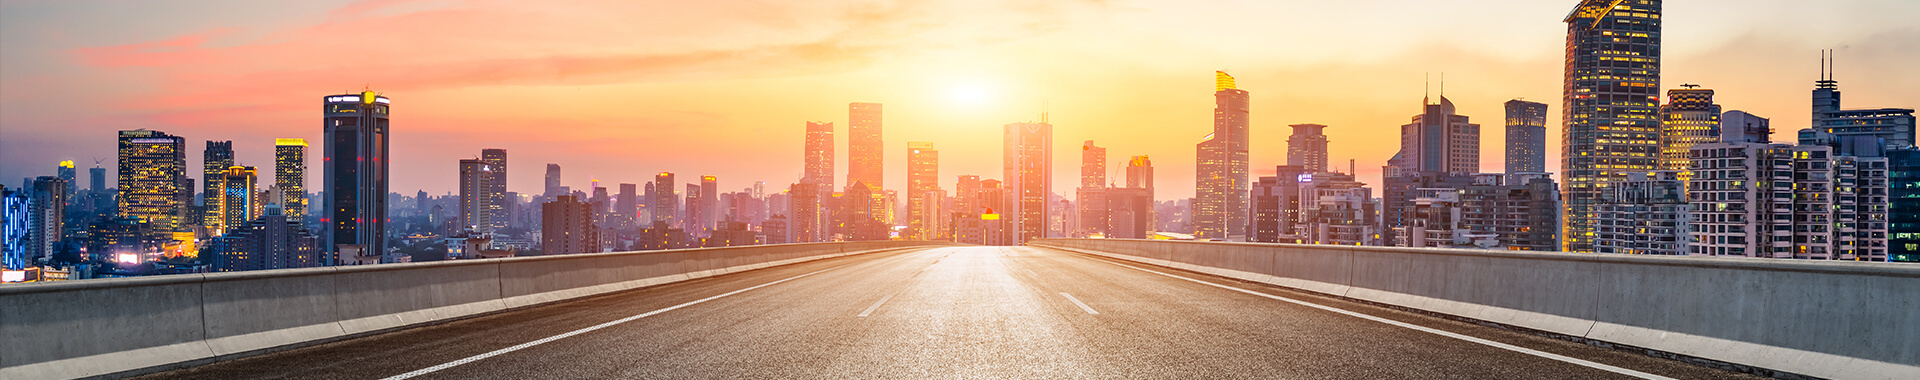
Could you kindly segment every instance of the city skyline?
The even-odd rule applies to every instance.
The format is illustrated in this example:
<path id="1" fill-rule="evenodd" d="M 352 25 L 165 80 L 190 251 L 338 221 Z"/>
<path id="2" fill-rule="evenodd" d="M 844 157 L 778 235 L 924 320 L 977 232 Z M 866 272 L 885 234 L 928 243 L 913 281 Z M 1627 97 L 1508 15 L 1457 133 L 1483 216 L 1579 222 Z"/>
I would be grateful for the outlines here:
<path id="1" fill-rule="evenodd" d="M 946 29 L 927 31 L 954 39 L 952 51 L 917 48 L 902 58 L 852 61 L 842 68 L 810 68 L 803 73 L 751 73 L 731 82 L 603 73 L 584 81 L 561 75 L 514 77 L 506 83 L 444 83 L 395 77 L 399 63 L 351 73 L 315 67 L 315 78 L 233 99 L 242 78 L 294 74 L 246 66 L 225 77 L 204 73 L 207 59 L 264 48 L 268 61 L 317 42 L 310 33 L 405 18 L 440 19 L 459 9 L 494 14 L 503 6 L 424 4 L 382 6 L 372 3 L 333 7 L 325 20 L 265 11 L 288 26 L 265 27 L 238 20 L 234 9 L 168 22 L 143 20 L 138 32 L 102 30 L 54 43 L 43 21 L 21 19 L 23 13 L 87 7 L 87 3 L 8 3 L 6 43 L 25 53 L 10 55 L 0 84 L 46 91 L 0 97 L 11 112 L 0 116 L 0 178 L 36 177 L 57 161 L 112 157 L 113 147 L 103 138 L 120 130 L 153 129 L 184 137 L 192 149 L 210 141 L 234 141 L 237 164 L 271 168 L 274 138 L 320 139 L 307 107 L 313 93 L 354 93 L 369 87 L 409 106 L 396 118 L 394 191 L 454 192 L 456 162 L 482 147 L 512 150 L 524 169 L 555 162 L 569 168 L 566 186 L 581 187 L 590 176 L 614 183 L 641 183 L 660 170 L 778 183 L 797 181 L 800 168 L 791 161 L 804 120 L 834 121 L 837 134 L 849 133 L 844 107 L 852 101 L 888 104 L 884 148 L 910 141 L 933 141 L 947 151 L 941 173 L 990 175 L 998 164 L 998 142 L 986 137 L 1008 122 L 1036 120 L 1044 108 L 1058 127 L 1054 150 L 1070 151 L 1079 140 L 1095 139 L 1116 152 L 1156 157 L 1161 200 L 1191 197 L 1191 147 L 1159 141 L 1160 134 L 1201 135 L 1208 129 L 1204 71 L 1226 69 L 1255 93 L 1252 153 L 1253 177 L 1285 161 L 1287 124 L 1326 124 L 1331 141 L 1358 141 L 1404 124 L 1406 99 L 1420 92 L 1425 73 L 1446 71 L 1461 115 L 1502 115 L 1501 103 L 1516 97 L 1549 102 L 1556 126 L 1560 107 L 1554 81 L 1564 25 L 1557 22 L 1570 4 L 1467 5 L 1506 20 L 1509 26 L 1468 28 L 1436 42 L 1369 32 L 1356 38 L 1380 49 L 1362 52 L 1312 41 L 1286 41 L 1303 56 L 1295 60 L 1225 50 L 1227 41 L 1186 43 L 1196 31 L 1167 31 L 1182 40 L 1151 43 L 1156 49 L 1205 49 L 1211 58 L 1175 60 L 1129 71 L 1079 64 L 1018 68 L 1020 60 L 987 58 L 993 52 L 1056 47 L 1092 32 L 1143 33 L 1187 24 L 1174 17 L 1194 10 L 1154 3 L 1134 4 L 1151 12 L 1073 5 L 1050 11 L 1011 9 L 989 5 L 968 12 L 1074 14 L 1057 29 L 1031 37 L 986 38 Z M 1916 52 L 1890 47 L 1920 39 L 1920 34 L 1865 21 L 1843 25 L 1779 25 L 1766 32 L 1753 25 L 1794 16 L 1760 6 L 1721 10 L 1702 4 L 1668 4 L 1664 83 L 1699 83 L 1718 90 L 1720 105 L 1774 119 L 1777 132 L 1804 128 L 1805 90 L 1818 76 L 1817 49 L 1837 47 L 1838 78 L 1858 107 L 1900 107 L 1920 102 L 1920 96 L 1902 90 L 1920 84 L 1920 77 L 1895 68 Z M 750 114 L 704 102 L 667 101 L 617 114 L 595 111 L 610 103 L 647 103 L 676 90 L 706 95 L 709 84 L 736 92 L 763 111 Z M 1357 160 L 1361 182 L 1374 183 L 1393 148 L 1336 143 L 1328 161 Z M 1872 20 L 1916 5 L 1857 2 L 1798 12 Z M 898 6 L 882 15 L 843 15 L 829 27 L 852 30 L 899 23 L 928 12 Z M 504 109 L 493 100 L 525 98 L 553 111 L 463 114 L 457 108 Z M 22 86 L 81 75 L 115 77 L 142 84 L 110 88 L 91 80 L 74 80 L 72 86 Z M 979 69 L 905 70 L 903 66 L 943 57 L 982 64 Z M 523 169 L 509 179 L 508 192 L 542 194 L 539 174 Z M 1350 17 L 1349 5 L 1284 4 L 1310 16 Z M 870 86 L 822 85 L 820 91 L 793 91 L 837 79 L 866 84 L 885 76 L 908 79 Z M 686 147 L 722 145 L 739 158 L 722 161 Z M 1480 172 L 1500 172 L 1503 153 L 1485 149 Z M 1089 49 L 1057 52 L 1069 62 L 1112 54 Z M 883 148 L 886 168 L 904 168 L 905 151 Z M 1435 58 L 1420 64 L 1384 63 L 1413 51 Z M 1105 24 L 1144 18 L 1166 22 L 1156 27 Z M 417 29 L 377 30 L 405 38 L 430 38 Z M 507 54 L 482 47 L 468 47 L 477 60 Z M 888 190 L 906 187 L 901 173 L 886 173 Z M 249 24 L 235 31 L 209 33 L 205 25 Z M 1504 146 L 1500 133 L 1483 133 L 1482 146 Z M 1052 181 L 1073 184 L 1078 174 L 1060 170 Z M 704 129 L 732 132 L 690 137 L 685 131 Z M 188 152 L 188 167 L 201 167 L 200 152 Z M 561 129 L 581 132 L 530 136 L 528 132 Z M 1077 165 L 1077 157 L 1058 156 L 1053 165 Z M 840 157 L 834 177 L 846 177 L 847 159 Z M 203 86 L 178 85 L 183 77 L 209 81 Z M 308 176 L 308 189 L 319 189 L 318 176 Z M 1549 144 L 1547 156 L 1558 157 L 1559 144 Z M 846 139 L 836 139 L 836 151 L 847 152 Z M 796 4 L 794 12 L 825 12 Z M 609 139 L 580 135 L 607 131 Z"/>

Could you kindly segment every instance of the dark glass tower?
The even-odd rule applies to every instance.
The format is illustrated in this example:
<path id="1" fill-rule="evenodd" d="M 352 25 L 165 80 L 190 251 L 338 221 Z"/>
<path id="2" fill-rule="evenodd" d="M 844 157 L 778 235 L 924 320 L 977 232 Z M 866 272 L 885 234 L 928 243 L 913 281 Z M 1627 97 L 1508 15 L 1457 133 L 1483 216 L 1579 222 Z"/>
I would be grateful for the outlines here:
<path id="1" fill-rule="evenodd" d="M 1575 252 L 1591 252 L 1594 235 L 1595 206 L 1610 183 L 1625 180 L 1628 173 L 1655 171 L 1660 161 L 1660 123 L 1658 119 L 1660 87 L 1661 0 L 1582 0 L 1564 21 L 1568 25 L 1563 92 L 1563 144 L 1562 155 L 1565 250 Z"/>
<path id="2" fill-rule="evenodd" d="M 1546 172 L 1544 153 L 1545 149 L 1545 137 L 1548 107 L 1546 104 L 1513 99 L 1505 104 L 1506 120 L 1506 170 L 1507 174 L 1533 172 Z"/>
<path id="3" fill-rule="evenodd" d="M 322 221 L 327 226 L 322 238 L 329 265 L 344 250 L 355 250 L 359 257 L 380 257 L 386 254 L 387 195 L 389 191 L 389 99 L 369 91 L 359 94 L 346 94 L 323 97 L 324 127 L 323 188 L 325 192 Z"/>

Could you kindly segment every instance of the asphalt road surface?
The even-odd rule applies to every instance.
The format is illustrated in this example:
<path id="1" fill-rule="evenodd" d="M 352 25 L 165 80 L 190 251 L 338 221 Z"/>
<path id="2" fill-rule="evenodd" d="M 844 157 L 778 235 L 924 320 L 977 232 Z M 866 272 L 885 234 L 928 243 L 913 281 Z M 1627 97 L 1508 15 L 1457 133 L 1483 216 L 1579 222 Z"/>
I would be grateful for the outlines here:
<path id="1" fill-rule="evenodd" d="M 1465 379 L 1747 379 L 1747 375 L 1204 275 L 1062 251 L 1028 247 L 947 247 L 905 250 L 845 257 L 670 284 L 149 375 L 145 378 L 498 379 L 557 378 L 734 378 L 902 378 Z"/>

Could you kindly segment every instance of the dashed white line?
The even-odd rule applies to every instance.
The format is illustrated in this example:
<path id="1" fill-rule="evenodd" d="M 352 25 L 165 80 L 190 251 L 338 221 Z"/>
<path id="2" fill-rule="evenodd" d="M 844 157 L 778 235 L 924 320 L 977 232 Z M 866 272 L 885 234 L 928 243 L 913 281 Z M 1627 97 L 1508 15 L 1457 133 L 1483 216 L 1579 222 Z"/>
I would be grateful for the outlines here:
<path id="1" fill-rule="evenodd" d="M 834 267 L 730 292 L 640 314 L 601 324 L 485 353 L 430 367 L 386 378 L 384 380 L 398 380 L 407 379 L 488 358 L 578 335 L 670 311 L 745 292 L 793 280 L 836 269 L 841 267 Z"/>
<path id="2" fill-rule="evenodd" d="M 1671 378 L 1570 357 L 1484 339 L 1398 321 L 1313 303 L 1247 290 L 1213 283 L 1176 275 L 1108 261 L 1111 264 L 1225 289 L 1323 310 L 1382 323 L 1508 350 L 1597 369 L 1645 379 L 1666 380 L 1676 380 Z"/>
<path id="3" fill-rule="evenodd" d="M 874 304 L 856 316 L 859 317 L 866 317 L 868 316 L 885 303 L 893 296 L 891 295 L 887 295 Z"/>
<path id="4" fill-rule="evenodd" d="M 1090 314 L 1098 315 L 1100 313 L 1093 309 L 1089 306 L 1071 295 L 1067 293 L 1062 292 L 1060 294 L 1085 311 Z"/>

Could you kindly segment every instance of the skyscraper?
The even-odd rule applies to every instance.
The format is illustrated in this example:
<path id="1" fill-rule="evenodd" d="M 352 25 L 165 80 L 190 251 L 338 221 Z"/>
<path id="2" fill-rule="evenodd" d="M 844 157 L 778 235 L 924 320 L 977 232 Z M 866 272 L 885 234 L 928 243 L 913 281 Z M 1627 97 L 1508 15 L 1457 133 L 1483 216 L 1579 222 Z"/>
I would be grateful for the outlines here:
<path id="1" fill-rule="evenodd" d="M 491 163 L 484 159 L 461 159 L 459 163 L 459 205 L 457 230 L 470 229 L 477 232 L 489 232 L 493 230 L 492 214 L 490 206 L 493 202 L 491 192 L 493 188 L 493 168 Z"/>
<path id="2" fill-rule="evenodd" d="M 1149 156 L 1143 155 L 1141 156 L 1133 156 L 1129 161 L 1127 169 L 1126 187 L 1131 188 L 1140 188 L 1147 189 L 1147 197 L 1153 200 L 1154 178 L 1153 167 Z"/>
<path id="3" fill-rule="evenodd" d="M 1766 143 L 1770 142 L 1773 131 L 1770 125 L 1770 120 L 1742 111 L 1735 110 L 1722 113 L 1720 120 L 1720 134 L 1718 142 L 1727 142 Z"/>
<path id="4" fill-rule="evenodd" d="M 546 171 L 544 179 L 544 191 L 543 195 L 550 200 L 557 199 L 557 196 L 562 195 L 566 192 L 562 187 L 561 168 L 558 164 L 550 163 L 546 165 Z"/>
<path id="5" fill-rule="evenodd" d="M 614 212 L 617 217 L 614 227 L 623 228 L 621 229 L 634 227 L 639 214 L 638 199 L 638 185 L 629 183 L 623 183 L 619 185 L 620 192 L 616 197 Z"/>
<path id="6" fill-rule="evenodd" d="M 811 183 L 796 183 L 790 187 L 788 228 L 789 232 L 788 241 L 795 243 L 825 242 L 826 217 L 822 205 L 824 197 L 822 193 L 828 185 Z"/>
<path id="7" fill-rule="evenodd" d="M 833 127 L 832 122 L 807 122 L 805 134 L 804 169 L 801 183 L 826 185 L 829 189 L 834 187 L 834 150 Z"/>
<path id="8" fill-rule="evenodd" d="M 1660 162 L 1658 110 L 1661 60 L 1662 0 L 1582 0 L 1564 20 L 1568 27 L 1564 63 L 1562 179 L 1565 212 L 1562 237 L 1566 251 L 1589 252 L 1593 250 L 1595 208 L 1609 183 L 1626 180 L 1628 173 L 1655 171 Z"/>
<path id="9" fill-rule="evenodd" d="M 849 142 L 847 183 L 864 183 L 876 189 L 884 188 L 884 151 L 882 135 L 882 105 L 878 103 L 856 103 L 849 104 Z"/>
<path id="10" fill-rule="evenodd" d="M 1695 145 L 1720 141 L 1720 127 L 1721 107 L 1713 102 L 1714 90 L 1700 89 L 1688 84 L 1685 89 L 1671 89 L 1668 93 L 1669 103 L 1660 107 L 1659 119 L 1661 123 L 1661 170 L 1680 171 L 1680 181 L 1691 179 L 1691 172 L 1687 169 L 1691 165 L 1690 148 Z"/>
<path id="11" fill-rule="evenodd" d="M 142 218 L 157 231 L 175 232 L 197 221 L 186 221 L 188 204 L 182 203 L 183 194 L 191 194 L 195 191 L 187 180 L 183 138 L 162 132 L 143 130 L 119 131 L 118 154 L 118 216 Z"/>
<path id="12" fill-rule="evenodd" d="M 701 192 L 700 196 L 702 201 L 701 208 L 702 217 L 699 228 L 709 231 L 716 230 L 719 224 L 723 210 L 718 190 L 717 177 L 713 176 L 702 176 L 700 188 Z"/>
<path id="13" fill-rule="evenodd" d="M 1469 117 L 1457 114 L 1454 104 L 1442 94 L 1439 104 L 1430 104 L 1429 99 L 1423 98 L 1423 113 L 1412 117 L 1412 123 L 1402 126 L 1400 151 L 1393 159 L 1397 173 L 1390 176 L 1407 176 L 1425 172 L 1435 172 L 1462 175 L 1477 173 L 1479 169 L 1479 125 L 1470 123 Z"/>
<path id="14" fill-rule="evenodd" d="M 1288 141 L 1288 166 L 1300 166 L 1308 173 L 1319 173 L 1328 171 L 1328 138 L 1323 132 L 1325 125 L 1313 124 L 1297 124 L 1289 126 L 1294 130 Z"/>
<path id="15" fill-rule="evenodd" d="M 654 215 L 653 221 L 666 223 L 670 227 L 677 226 L 679 220 L 674 177 L 674 173 L 663 172 L 656 175 L 652 190 L 653 197 L 650 201 L 649 209 Z"/>
<path id="16" fill-rule="evenodd" d="M 1052 173 L 1051 169 L 1052 125 L 1047 122 L 1043 119 L 1040 123 L 1014 123 L 1005 125 L 1003 169 L 1009 185 L 1008 194 L 1010 209 L 998 211 L 1011 216 L 1013 244 L 1021 244 L 1033 239 L 1045 238 L 1050 221 L 1048 198 L 1052 195 L 1051 186 Z"/>
<path id="17" fill-rule="evenodd" d="M 225 183 L 223 179 L 226 171 L 235 165 L 233 145 L 232 141 L 207 141 L 203 156 L 203 167 L 201 200 L 202 204 L 201 215 L 204 219 L 202 223 L 210 233 L 218 234 L 225 230 L 228 219 L 224 214 L 225 210 L 224 199 Z"/>
<path id="18" fill-rule="evenodd" d="M 89 169 L 90 179 L 90 190 L 95 193 L 104 195 L 107 188 L 106 172 L 105 168 L 98 167 L 97 161 L 96 166 Z"/>
<path id="19" fill-rule="evenodd" d="M 935 238 L 928 233 L 938 224 L 938 219 L 943 216 L 928 213 L 929 207 L 927 193 L 939 191 L 938 181 L 939 171 L 939 153 L 930 142 L 908 142 L 908 149 L 908 228 L 908 239 L 931 240 Z"/>
<path id="20" fill-rule="evenodd" d="M 1083 143 L 1080 170 L 1081 178 L 1080 187 L 1089 188 L 1096 188 L 1108 186 L 1106 174 L 1106 148 L 1094 145 L 1094 141 L 1088 140 Z"/>
<path id="21" fill-rule="evenodd" d="M 1891 108 L 1845 110 L 1841 108 L 1841 93 L 1838 89 L 1838 82 L 1834 79 L 1832 57 L 1827 55 L 1823 61 L 1823 72 L 1813 93 L 1813 112 L 1812 129 L 1825 137 L 1818 144 L 1836 146 L 1836 154 L 1852 156 L 1880 156 L 1884 150 L 1915 147 L 1915 110 Z M 1801 141 L 1804 145 L 1810 141 Z"/>
<path id="22" fill-rule="evenodd" d="M 1083 142 L 1080 169 L 1080 184 L 1076 191 L 1075 211 L 1077 219 L 1078 228 L 1071 237 L 1085 237 L 1104 233 L 1106 229 L 1107 214 L 1106 189 L 1109 183 L 1106 178 L 1106 148 L 1096 146 L 1092 140 Z"/>
<path id="23" fill-rule="evenodd" d="M 1199 238 L 1226 240 L 1245 237 L 1248 219 L 1249 165 L 1250 97 L 1247 91 L 1238 89 L 1232 76 L 1217 70 L 1213 132 L 1207 135 L 1197 146 L 1196 195 L 1193 210 L 1194 227 Z"/>
<path id="24" fill-rule="evenodd" d="M 34 179 L 28 191 L 32 194 L 29 201 L 28 212 L 28 233 L 24 240 L 26 251 L 24 256 L 29 263 L 51 257 L 55 251 L 55 244 L 63 239 L 63 233 L 66 229 L 64 216 L 67 199 L 66 195 L 69 184 L 64 180 L 54 176 L 42 176 Z"/>
<path id="25" fill-rule="evenodd" d="M 240 166 L 232 166 L 216 177 L 207 178 L 207 182 L 220 185 L 219 197 L 209 199 L 208 210 L 219 208 L 219 213 L 226 219 L 221 223 L 223 235 L 227 229 L 240 227 L 261 215 L 262 210 L 257 184 L 257 171 L 254 167 Z M 219 201 L 214 203 L 214 199 Z"/>
<path id="26" fill-rule="evenodd" d="M 1546 128 L 1548 106 L 1545 104 L 1515 99 L 1505 103 L 1506 123 L 1506 174 L 1546 172 L 1545 160 Z"/>
<path id="27" fill-rule="evenodd" d="M 687 230 L 690 236 L 699 237 L 704 237 L 705 223 L 709 217 L 707 213 L 709 198 L 705 198 L 700 184 L 686 184 L 686 189 L 684 193 L 685 218 L 686 224 L 685 230 Z"/>
<path id="28" fill-rule="evenodd" d="M 488 191 L 488 199 L 487 209 L 490 214 L 488 219 L 494 229 L 506 228 L 508 219 L 506 206 L 507 152 L 503 148 L 482 149 L 481 160 L 487 163 L 491 172 L 489 176 L 491 180 Z"/>
<path id="29" fill-rule="evenodd" d="M 66 183 L 64 198 L 70 201 L 77 200 L 77 192 L 80 186 L 77 177 L 77 172 L 74 162 L 70 160 L 65 160 L 58 163 L 56 170 L 57 177 Z"/>
<path id="30" fill-rule="evenodd" d="M 559 195 L 552 201 L 542 204 L 542 241 L 545 255 L 588 253 L 601 252 L 599 229 L 593 222 L 597 212 L 590 204 L 580 201 L 573 195 Z"/>
<path id="31" fill-rule="evenodd" d="M 352 256 L 356 263 L 382 261 L 388 252 L 386 234 L 389 185 L 389 112 L 390 100 L 371 91 L 361 93 L 326 96 L 323 100 L 325 142 L 323 162 L 323 187 L 325 191 L 322 220 L 328 226 L 322 236 L 322 249 L 331 254 L 328 260 Z"/>
<path id="32" fill-rule="evenodd" d="M 275 158 L 275 185 L 283 202 L 283 216 L 297 223 L 303 221 L 308 212 L 308 202 L 305 189 L 306 155 L 307 143 L 304 139 L 294 138 L 276 139 Z"/>

